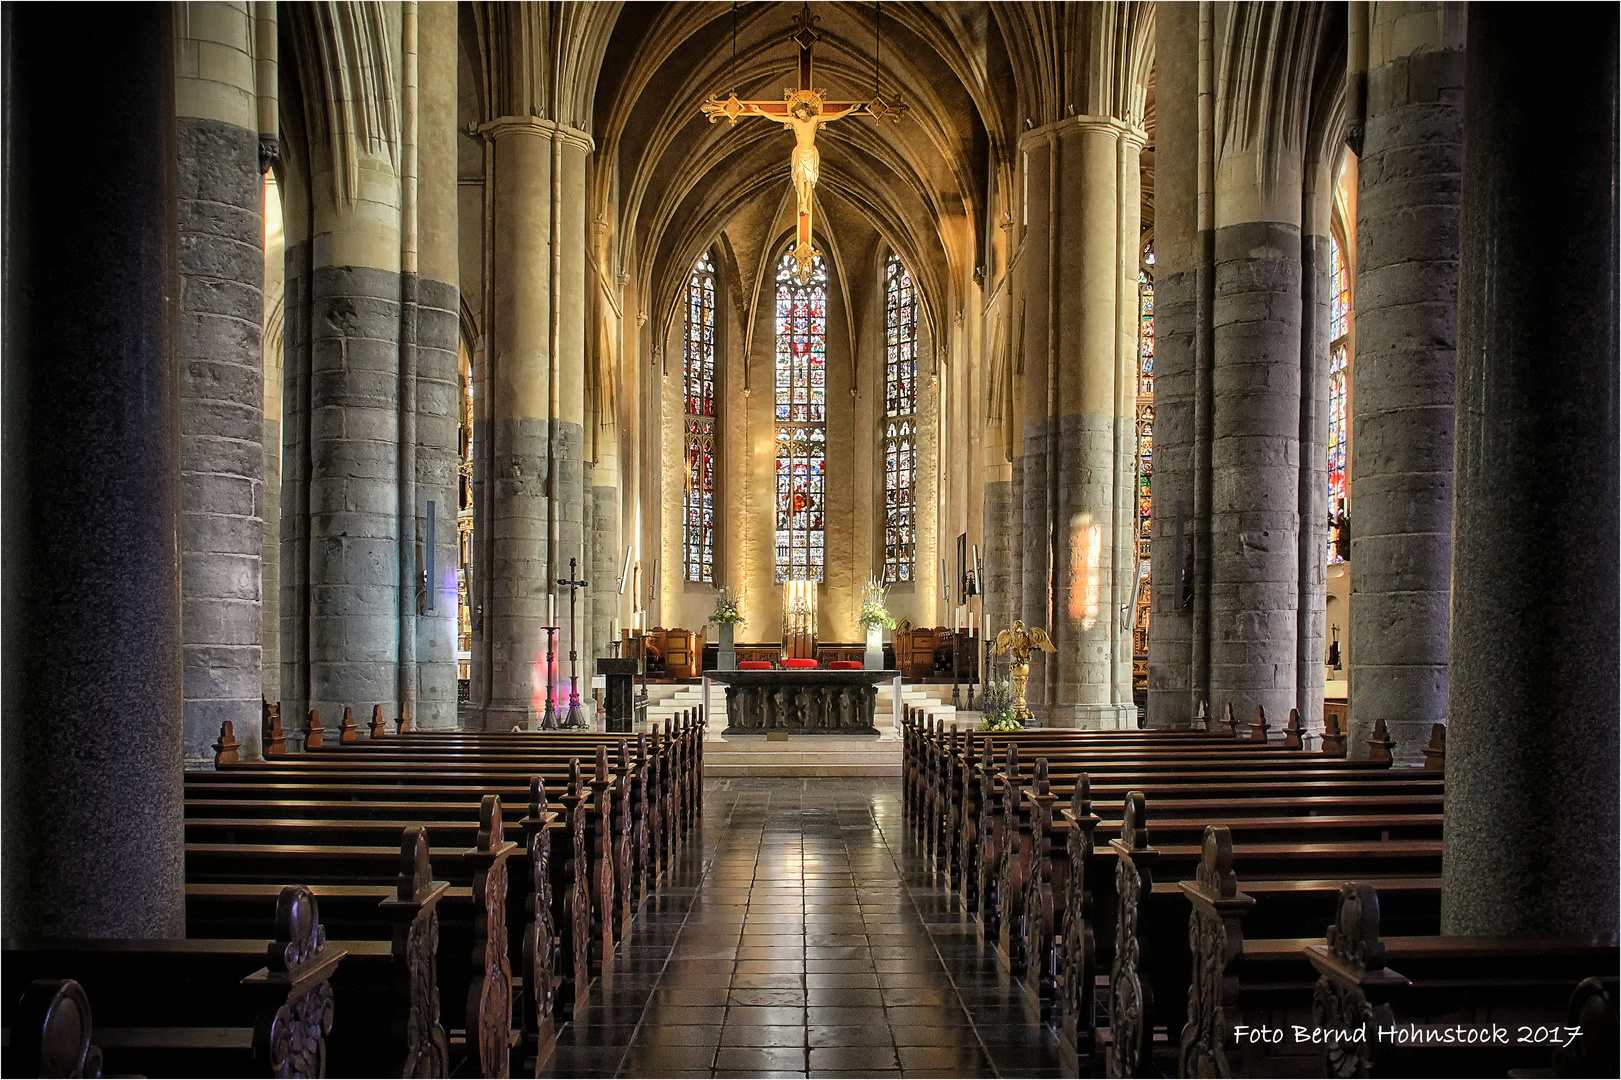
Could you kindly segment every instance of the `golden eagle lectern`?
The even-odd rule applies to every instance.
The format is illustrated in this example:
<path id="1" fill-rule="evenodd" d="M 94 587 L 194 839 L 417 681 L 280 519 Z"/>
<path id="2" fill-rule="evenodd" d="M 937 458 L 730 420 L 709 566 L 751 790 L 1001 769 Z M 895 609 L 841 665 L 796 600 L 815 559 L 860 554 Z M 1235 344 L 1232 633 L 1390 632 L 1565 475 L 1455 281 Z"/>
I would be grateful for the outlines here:
<path id="1" fill-rule="evenodd" d="M 1009 656 L 1011 665 L 1011 676 L 1015 717 L 1022 722 L 1032 719 L 1033 715 L 1027 706 L 1026 695 L 1031 650 L 1038 648 L 1047 653 L 1055 653 L 1056 649 L 1045 631 L 1038 627 L 1025 628 L 1021 620 L 1016 620 L 1010 630 L 1001 631 L 998 635 L 992 652 L 997 656 Z"/>

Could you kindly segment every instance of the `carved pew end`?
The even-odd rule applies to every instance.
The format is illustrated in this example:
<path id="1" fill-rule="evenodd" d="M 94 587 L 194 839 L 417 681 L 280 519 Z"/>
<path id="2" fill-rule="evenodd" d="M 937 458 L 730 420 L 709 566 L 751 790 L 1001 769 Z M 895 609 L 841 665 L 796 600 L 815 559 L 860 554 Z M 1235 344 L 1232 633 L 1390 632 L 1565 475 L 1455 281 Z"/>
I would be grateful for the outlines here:
<path id="1" fill-rule="evenodd" d="M 334 1000 L 329 980 L 347 951 L 327 947 L 316 896 L 305 886 L 284 886 L 276 904 L 276 938 L 267 951 L 268 965 L 241 981 L 265 999 L 256 1019 L 253 1044 L 255 1057 L 275 1076 L 319 1076 L 326 1057 L 325 1038 L 330 1034 L 334 1017 Z"/>
<path id="2" fill-rule="evenodd" d="M 381 907 L 395 927 L 392 951 L 396 1000 L 407 1004 L 408 1015 L 417 1021 L 405 1026 L 405 1043 L 390 1045 L 392 1072 L 407 1076 L 448 1076 L 451 1057 L 448 1037 L 442 1025 L 436 947 L 439 938 L 437 904 L 449 887 L 448 881 L 434 881 L 425 829 L 417 824 L 403 829 L 400 857 L 400 869 L 395 896 L 381 902 Z"/>
<path id="3" fill-rule="evenodd" d="M 222 722 L 219 738 L 213 746 L 215 753 L 215 767 L 225 764 L 235 764 L 240 762 L 240 749 L 241 743 L 234 737 L 234 723 L 229 720 Z"/>
<path id="4" fill-rule="evenodd" d="M 351 744 L 358 741 L 358 730 L 354 717 L 352 707 L 345 706 L 340 728 L 340 744 Z"/>
<path id="5" fill-rule="evenodd" d="M 286 755 L 286 737 L 282 721 L 280 703 L 272 704 L 262 696 L 261 729 L 261 753 L 265 758 Z"/>
<path id="6" fill-rule="evenodd" d="M 1249 737 L 1251 741 L 1267 742 L 1269 726 L 1264 711 L 1264 707 L 1258 704 L 1255 711 L 1255 718 L 1249 726 Z"/>
<path id="7" fill-rule="evenodd" d="M 1425 760 L 1425 770 L 1444 772 L 1445 768 L 1446 746 L 1446 725 L 1442 723 L 1434 723 L 1432 727 L 1429 743 L 1422 750 Z"/>
<path id="8" fill-rule="evenodd" d="M 1368 760 L 1389 765 L 1394 761 L 1394 750 L 1396 745 L 1390 736 L 1385 718 L 1376 719 L 1374 730 L 1369 739 Z"/>
<path id="9" fill-rule="evenodd" d="M 1328 711 L 1324 717 L 1325 726 L 1323 731 L 1321 753 L 1325 756 L 1343 758 L 1347 756 L 1348 748 L 1346 734 L 1337 715 Z"/>
<path id="10" fill-rule="evenodd" d="M 1297 708 L 1291 708 L 1288 723 L 1285 728 L 1285 734 L 1284 749 L 1299 750 L 1304 749 L 1305 730 Z"/>
<path id="11" fill-rule="evenodd" d="M 369 737 L 375 739 L 387 735 L 386 725 L 381 704 L 374 705 L 369 727 Z"/>
<path id="12" fill-rule="evenodd" d="M 80 984 L 72 980 L 39 979 L 32 982 L 17 1003 L 11 1022 L 12 1071 L 14 1075 L 49 1077 L 98 1077 L 102 1075 L 102 1053 L 92 1042 L 91 1011 L 87 996 Z"/>

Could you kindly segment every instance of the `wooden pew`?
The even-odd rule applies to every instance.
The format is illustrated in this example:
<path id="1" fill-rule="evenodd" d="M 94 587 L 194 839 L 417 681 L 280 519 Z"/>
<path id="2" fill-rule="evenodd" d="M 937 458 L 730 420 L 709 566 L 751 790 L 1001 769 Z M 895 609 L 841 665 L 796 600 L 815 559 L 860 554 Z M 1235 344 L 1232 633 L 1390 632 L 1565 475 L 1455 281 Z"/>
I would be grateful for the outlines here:
<path id="1" fill-rule="evenodd" d="M 1189 936 L 1194 946 L 1195 972 L 1179 1044 L 1178 1075 L 1210 1075 L 1222 1069 L 1253 1076 L 1297 1068 L 1347 1075 L 1530 1075 L 1614 1075 L 1617 1050 L 1613 991 L 1589 975 L 1600 974 L 1612 980 L 1620 955 L 1614 937 L 1495 938 L 1383 934 L 1385 895 L 1368 881 L 1342 883 L 1326 937 L 1246 939 L 1242 924 L 1256 905 L 1232 870 L 1231 848 L 1213 825 L 1198 881 L 1183 886 L 1194 908 Z M 1586 1012 L 1594 1025 L 1575 1054 L 1568 1045 Z M 1558 1051 L 1566 1067 L 1558 1071 L 1537 1069 Z M 1520 1040 L 1540 1029 L 1559 1038 Z M 1257 1029 L 1275 1032 L 1275 1042 L 1252 1036 Z M 1296 1037 L 1319 1030 L 1327 1036 L 1314 1042 Z M 1580 1055 L 1587 1059 L 1585 1071 L 1574 1070 Z"/>
<path id="2" fill-rule="evenodd" d="M 1081 899 L 1082 921 L 1095 921 L 1093 944 L 1112 936 L 1112 950 L 1096 949 L 1098 966 L 1112 954 L 1109 1012 L 1111 1033 L 1109 1067 L 1119 1075 L 1134 1075 L 1146 1068 L 1153 1027 L 1168 1025 L 1187 999 L 1190 974 L 1186 912 L 1166 891 L 1154 892 L 1155 878 L 1168 882 L 1197 878 L 1211 840 L 1209 834 L 1197 849 L 1182 845 L 1156 845 L 1149 842 L 1147 798 L 1135 791 L 1126 797 L 1122 835 L 1077 867 L 1073 859 L 1069 868 L 1071 898 L 1076 896 L 1077 874 L 1097 892 L 1089 911 Z M 1441 846 L 1438 834 L 1434 840 L 1392 840 L 1345 844 L 1300 842 L 1299 825 L 1280 829 L 1260 843 L 1233 844 L 1226 833 L 1232 864 L 1246 877 L 1288 880 L 1337 876 L 1439 879 Z M 1085 983 L 1087 959 L 1066 956 L 1065 982 Z M 1320 890 L 1309 890 L 1292 898 L 1295 903 L 1321 902 Z M 1431 893 L 1431 918 L 1438 923 L 1438 891 Z M 1290 898 L 1283 893 L 1270 898 L 1279 910 Z M 1113 908 L 1113 927 L 1105 930 L 1103 915 Z M 1088 1042 L 1088 1034 L 1076 1026 L 1077 1045 Z"/>
<path id="3" fill-rule="evenodd" d="M 1057 1000 L 1056 1019 L 1080 1010 L 1081 1001 L 1063 1002 L 1066 983 L 1079 993 L 1086 977 L 1066 978 L 1069 953 L 1094 963 L 1113 954 L 1107 938 L 1115 919 L 1109 868 L 1094 868 L 1103 899 L 1071 925 L 1065 921 L 1070 902 L 1086 908 L 1085 873 L 1070 881 L 1070 821 L 1052 819 L 1052 810 L 1065 793 L 1075 799 L 1077 771 L 1097 767 L 1103 779 L 1145 784 L 1157 792 L 1172 784 L 1182 816 L 1166 834 L 1184 868 L 1193 857 L 1209 811 L 1245 818 L 1240 831 L 1257 838 L 1288 835 L 1294 843 L 1249 846 L 1250 855 L 1292 859 L 1295 877 L 1312 870 L 1334 874 L 1333 861 L 1360 850 L 1353 837 L 1380 844 L 1386 861 L 1438 860 L 1440 781 L 1433 773 L 1420 780 L 1390 772 L 1388 754 L 1357 763 L 1289 749 L 1303 744 L 1296 715 L 1285 729 L 1285 745 L 1267 744 L 1265 715 L 1259 711 L 1242 739 L 1229 708 L 1217 733 L 1067 732 L 1022 733 L 1002 746 L 1003 769 L 996 769 L 994 737 L 975 768 L 972 733 L 960 741 L 927 722 L 908 725 L 917 756 L 907 805 L 923 807 L 924 843 L 984 914 L 987 934 L 1015 971 L 1033 963 L 1041 990 Z M 1071 756 L 1061 764 L 1069 791 L 1055 790 L 1050 760 L 1039 767 L 1045 775 L 1032 784 L 1019 771 L 1018 756 L 1027 744 Z M 1098 861 L 1092 834 L 1102 822 L 1093 816 L 1080 839 L 1080 859 Z M 1386 806 L 1341 802 L 1346 796 L 1369 793 Z M 1313 800 L 1310 813 L 1278 805 L 1302 797 Z M 1420 845 L 1397 851 L 1387 840 L 1406 835 Z M 1256 789 L 1272 797 L 1251 809 L 1246 801 Z M 1090 816 L 1090 796 L 1083 793 L 1081 818 Z M 956 851 L 940 837 L 958 836 Z"/>
<path id="4" fill-rule="evenodd" d="M 340 905 L 346 928 L 377 928 L 364 912 L 384 885 L 380 852 L 407 822 L 421 827 L 457 887 L 448 890 L 440 906 L 454 915 L 444 937 L 471 940 L 481 920 L 496 941 L 495 920 L 522 915 L 523 934 L 511 937 L 503 962 L 524 974 L 514 982 L 529 1000 L 522 1010 L 527 1062 L 536 1062 L 556 1005 L 582 994 L 591 970 L 599 970 L 628 930 L 637 903 L 655 884 L 660 862 L 668 868 L 676 844 L 701 807 L 702 710 L 683 714 L 664 731 L 639 738 L 634 761 L 626 737 L 588 733 L 389 733 L 379 707 L 363 731 L 347 709 L 334 741 L 312 711 L 303 753 L 288 754 L 277 708 L 266 707 L 268 762 L 232 762 L 233 734 L 222 731 L 218 771 L 188 776 L 188 860 L 195 870 L 187 899 L 192 909 L 228 926 L 271 872 L 295 865 Z M 516 793 L 531 794 L 524 855 L 507 855 L 488 868 L 482 890 L 473 846 L 474 825 L 456 813 L 465 798 Z M 479 1022 L 468 1038 L 484 1072 L 506 1066 L 511 1024 Z M 568 769 L 575 778 L 553 812 L 547 805 L 543 778 Z M 557 937 L 575 961 L 570 978 L 556 979 L 548 973 Z M 597 758 L 597 773 L 582 778 L 576 758 L 583 751 Z M 495 905 L 471 903 L 479 892 L 500 900 Z M 495 1002 L 482 1007 L 490 1016 L 506 1014 Z M 550 858 L 552 842 L 562 843 L 562 858 Z M 304 844 L 279 843 L 294 831 Z M 618 752 L 614 770 L 607 768 L 610 748 Z M 469 990 L 468 1016 L 478 1016 Z M 484 979 L 483 998 L 495 992 Z"/>
<path id="5" fill-rule="evenodd" d="M 84 1059 L 90 1063 L 88 1001 L 94 999 L 100 1024 L 96 1038 L 106 1070 L 179 1076 L 324 1075 L 328 1038 L 335 1024 L 332 978 L 341 963 L 388 967 L 392 962 L 387 945 L 359 958 L 326 942 L 315 897 L 301 886 L 285 886 L 276 900 L 275 939 L 48 940 L 4 942 L 4 963 L 0 967 L 0 997 L 7 1006 L 18 1003 L 4 1020 L 16 1036 L 19 1025 L 37 1025 L 41 1004 L 63 1001 L 85 1008 L 82 1037 L 70 1030 L 70 1043 L 82 1043 Z M 48 992 L 35 984 L 48 979 L 56 988 Z M 61 986 L 62 979 L 77 983 L 78 993 Z M 5 1071 L 14 1074 L 19 1061 L 13 1057 Z M 66 1057 L 59 1048 L 50 1053 L 54 1061 Z M 30 1042 L 13 1038 L 13 1050 Z"/>
<path id="6" fill-rule="evenodd" d="M 574 946 L 575 975 L 557 996 L 540 977 L 519 980 L 520 985 L 532 985 L 541 1016 L 525 1007 L 526 1048 L 537 1045 L 550 1018 L 544 1004 L 554 999 L 567 1006 L 585 970 L 599 969 L 627 927 L 645 882 L 630 867 L 648 867 L 650 839 L 644 797 L 658 797 L 658 777 L 669 777 L 665 800 L 675 841 L 676 808 L 698 792 L 696 781 L 676 787 L 676 780 L 691 767 L 678 771 L 671 758 L 684 746 L 690 748 L 701 732 L 699 721 L 683 716 L 676 740 L 649 753 L 646 736 L 639 737 L 637 763 L 631 766 L 625 737 L 532 735 L 377 736 L 260 765 L 233 766 L 189 781 L 192 839 L 266 840 L 278 828 L 323 829 L 320 848 L 349 851 L 374 844 L 379 830 L 361 817 L 385 812 L 397 828 L 401 813 L 411 812 L 435 834 L 435 843 L 462 843 L 469 826 L 441 818 L 450 801 L 434 800 L 440 820 L 410 804 L 425 786 L 435 789 L 453 772 L 463 791 L 489 790 L 492 778 L 511 783 L 536 763 L 557 767 L 545 757 L 562 741 L 572 748 L 595 747 L 599 769 L 575 799 L 587 806 L 584 888 L 588 902 L 578 903 L 580 892 L 562 881 L 553 894 L 565 898 L 542 919 L 532 910 L 538 890 L 512 892 L 514 912 L 530 908 L 524 938 L 536 939 L 547 925 Z M 197 798 L 199 794 L 232 795 L 242 782 L 253 786 L 253 798 Z M 325 789 L 351 798 L 285 800 L 289 794 L 318 795 Z M 617 746 L 620 758 L 611 780 L 605 767 L 608 746 Z M 310 814 L 311 804 L 323 806 L 330 816 L 324 819 Z M 288 817 L 264 821 L 267 806 Z M 526 971 L 535 966 L 514 956 L 513 966 Z M 401 801 L 361 804 L 360 796 Z M 565 794 L 562 817 L 574 819 Z M 381 730 L 380 714 L 374 710 L 372 731 Z M 576 866 L 574 859 L 563 859 L 565 872 Z M 431 775 L 412 770 L 431 763 Z M 702 755 L 688 751 L 689 766 Z M 617 918 L 603 918 L 603 911 L 616 912 Z"/>
<path id="7" fill-rule="evenodd" d="M 595 803 L 575 764 L 573 783 L 562 798 L 563 814 L 548 811 L 545 787 L 538 777 L 530 783 L 523 855 L 501 837 L 499 795 L 486 792 L 479 823 L 432 822 L 434 839 L 442 844 L 439 863 L 460 886 L 447 895 L 445 942 L 454 952 L 446 974 L 460 986 L 479 981 L 487 965 L 475 942 L 481 922 L 491 938 L 508 942 L 508 968 L 522 972 L 520 1017 L 526 1055 L 538 1054 L 552 1035 L 556 1010 L 570 1007 L 590 980 L 591 930 L 587 820 Z M 372 805 L 392 815 L 383 827 L 361 820 L 323 822 L 299 817 L 267 821 L 261 814 L 234 818 L 198 818 L 196 799 L 188 801 L 188 908 L 227 925 L 252 884 L 282 872 L 294 872 L 346 893 L 345 926 L 365 920 L 353 909 L 369 900 L 364 891 L 393 879 L 379 840 L 421 810 L 406 800 Z M 474 1049 L 494 1047 L 494 1030 L 508 1031 L 508 1013 L 492 1008 L 473 1014 Z M 508 880 L 504 867 L 497 875 L 499 887 L 478 888 L 482 848 L 487 847 L 519 871 Z M 565 964 L 561 979 L 554 970 L 554 944 L 559 939 Z M 508 938 L 505 930 L 509 911 L 523 931 Z M 551 859 L 553 840 L 563 845 L 564 859 Z M 251 793 L 253 789 L 237 782 L 231 788 Z M 280 833 L 299 842 L 276 843 Z M 272 808 L 287 808 L 287 803 L 271 799 Z"/>

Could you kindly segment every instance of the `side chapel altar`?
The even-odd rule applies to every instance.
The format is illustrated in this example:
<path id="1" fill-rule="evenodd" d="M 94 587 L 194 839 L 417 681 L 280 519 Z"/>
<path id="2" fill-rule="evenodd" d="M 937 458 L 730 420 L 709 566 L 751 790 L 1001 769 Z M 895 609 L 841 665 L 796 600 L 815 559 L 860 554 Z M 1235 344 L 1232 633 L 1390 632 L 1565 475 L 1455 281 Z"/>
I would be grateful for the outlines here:
<path id="1" fill-rule="evenodd" d="M 785 734 L 878 735 L 874 722 L 878 683 L 889 681 L 897 684 L 895 700 L 899 702 L 898 670 L 832 670 L 817 668 L 791 668 L 780 670 L 740 670 L 709 673 L 705 679 L 706 695 L 709 681 L 725 683 L 728 724 L 723 735 L 764 734 L 777 731 Z"/>

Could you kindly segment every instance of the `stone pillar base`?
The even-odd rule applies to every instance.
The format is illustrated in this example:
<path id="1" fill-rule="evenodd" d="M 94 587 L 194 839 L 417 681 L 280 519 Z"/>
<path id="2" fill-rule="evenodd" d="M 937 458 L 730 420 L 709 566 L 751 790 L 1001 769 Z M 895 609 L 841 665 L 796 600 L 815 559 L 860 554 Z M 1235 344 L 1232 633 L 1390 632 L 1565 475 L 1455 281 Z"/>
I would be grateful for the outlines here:
<path id="1" fill-rule="evenodd" d="M 466 728 L 470 731 L 509 732 L 515 728 L 528 731 L 532 711 L 525 705 L 492 704 L 487 706 L 469 705 L 466 715 Z M 566 707 L 566 700 L 560 703 L 559 712 Z"/>
<path id="2" fill-rule="evenodd" d="M 1089 730 L 1136 730 L 1138 719 L 1137 706 L 1129 704 L 1078 704 L 1057 706 L 1051 712 L 1046 726 L 1056 728 L 1069 728 Z"/>

